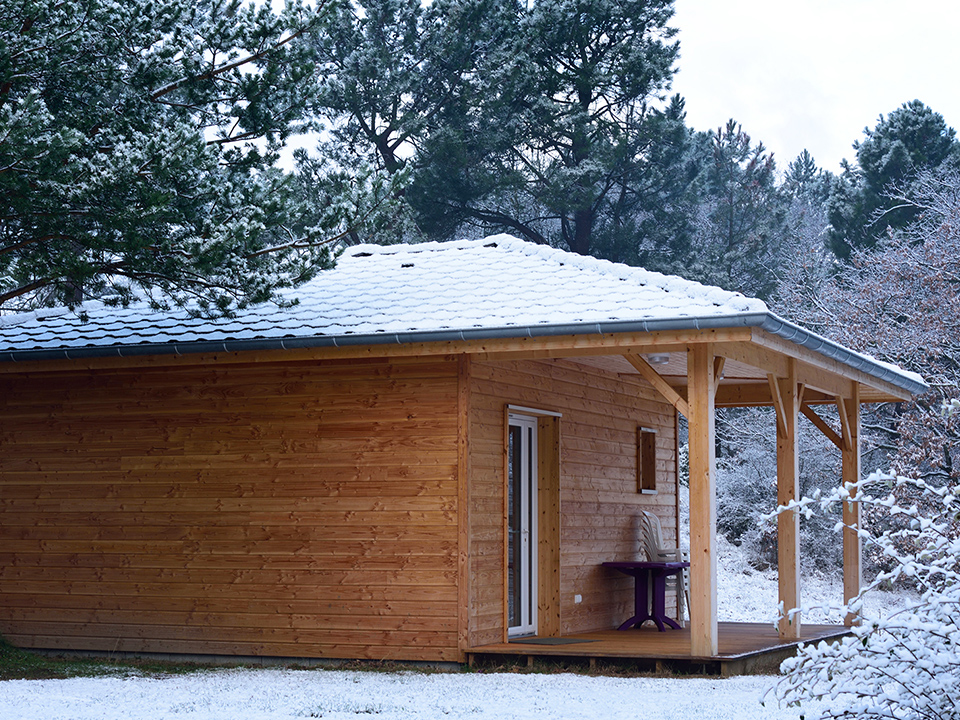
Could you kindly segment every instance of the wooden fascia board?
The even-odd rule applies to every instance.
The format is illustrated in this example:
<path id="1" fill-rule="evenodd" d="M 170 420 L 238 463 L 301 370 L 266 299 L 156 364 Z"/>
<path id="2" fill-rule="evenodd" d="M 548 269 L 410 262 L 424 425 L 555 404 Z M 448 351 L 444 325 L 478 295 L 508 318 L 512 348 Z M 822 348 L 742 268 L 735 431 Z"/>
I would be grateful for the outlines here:
<path id="1" fill-rule="evenodd" d="M 841 379 L 858 383 L 883 393 L 886 401 L 907 401 L 913 397 L 910 392 L 898 386 L 804 347 L 790 342 L 758 328 L 753 328 L 752 333 L 752 344 L 798 360 L 799 381 L 809 386 L 837 396 L 850 397 L 850 387 L 849 382 L 838 388 L 837 383 Z"/>
<path id="2" fill-rule="evenodd" d="M 863 402 L 883 402 L 907 400 L 911 397 L 909 392 L 888 382 L 799 346 L 770 335 L 761 330 L 754 330 L 754 336 L 764 336 L 759 343 L 754 341 L 738 343 L 718 343 L 715 349 L 717 354 L 759 369 L 766 374 L 785 377 L 790 358 L 797 360 L 797 380 L 809 389 L 833 397 L 852 397 L 852 381 L 865 385 L 861 394 Z"/>
<path id="3" fill-rule="evenodd" d="M 622 333 L 602 335 L 564 336 L 532 338 L 521 338 L 516 341 L 526 344 L 522 348 L 513 346 L 497 347 L 488 340 L 468 351 L 478 360 L 485 361 L 517 359 L 537 359 L 597 355 L 623 354 L 629 352 L 639 355 L 654 353 L 685 352 L 691 344 L 726 342 L 742 342 L 750 340 L 752 329 L 748 327 L 698 330 L 654 331 L 643 333 Z"/>
<path id="4" fill-rule="evenodd" d="M 226 350 L 218 352 L 149 354 L 129 356 L 108 355 L 95 357 L 0 362 L 0 373 L 36 373 L 83 370 L 272 362 L 296 362 L 337 359 L 422 357 L 472 355 L 475 360 L 539 359 L 591 355 L 621 354 L 625 350 L 637 353 L 660 352 L 683 352 L 692 344 L 722 342 L 743 342 L 751 338 L 751 327 L 612 333 L 589 333 L 572 335 L 502 338 L 414 343 L 391 343 L 263 350 Z"/>
<path id="5" fill-rule="evenodd" d="M 629 352 L 624 354 L 625 359 L 679 412 L 686 418 L 689 418 L 689 406 L 686 398 L 680 395 L 642 356 Z"/>

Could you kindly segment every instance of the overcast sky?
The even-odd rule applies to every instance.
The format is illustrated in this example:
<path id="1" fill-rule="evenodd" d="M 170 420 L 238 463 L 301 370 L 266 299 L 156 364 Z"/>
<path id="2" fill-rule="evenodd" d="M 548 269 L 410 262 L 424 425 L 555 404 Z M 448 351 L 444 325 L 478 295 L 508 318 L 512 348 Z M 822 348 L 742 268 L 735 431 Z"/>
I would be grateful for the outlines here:
<path id="1" fill-rule="evenodd" d="M 853 159 L 852 142 L 863 137 L 864 126 L 874 127 L 880 114 L 887 115 L 903 103 L 917 98 L 943 116 L 948 125 L 960 131 L 960 0 L 676 0 L 673 26 L 679 29 L 680 57 L 673 90 L 686 98 L 688 124 L 698 130 L 714 129 L 732 117 L 742 124 L 744 131 L 774 152 L 781 170 L 806 147 L 821 167 L 836 171 L 842 158 Z"/>

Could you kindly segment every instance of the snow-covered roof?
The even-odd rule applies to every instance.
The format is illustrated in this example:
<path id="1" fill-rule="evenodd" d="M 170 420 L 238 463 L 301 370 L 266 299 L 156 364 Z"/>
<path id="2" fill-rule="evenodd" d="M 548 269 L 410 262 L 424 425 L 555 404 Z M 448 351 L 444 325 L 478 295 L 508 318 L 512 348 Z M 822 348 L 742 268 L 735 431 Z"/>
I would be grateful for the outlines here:
<path id="1" fill-rule="evenodd" d="M 284 308 L 269 303 L 242 310 L 233 317 L 213 319 L 191 316 L 185 311 L 157 312 L 142 304 L 119 309 L 92 302 L 83 306 L 86 322 L 68 310 L 51 310 L 0 319 L 0 347 L 5 350 L 93 347 L 130 344 L 409 333 L 503 327 L 590 323 L 661 318 L 719 316 L 767 310 L 764 302 L 686 280 L 574 254 L 501 235 L 482 240 L 385 246 L 361 245 L 346 250 L 334 269 L 321 272 L 313 281 L 290 292 L 300 304 Z"/>
<path id="2" fill-rule="evenodd" d="M 781 326 L 793 334 L 807 332 L 772 315 L 763 301 L 684 279 L 525 242 L 504 234 L 479 240 L 387 246 L 361 245 L 349 249 L 340 257 L 335 268 L 321 272 L 313 281 L 287 293 L 300 301 L 292 307 L 264 304 L 242 310 L 230 317 L 208 318 L 193 316 L 185 310 L 155 311 L 144 303 L 122 309 L 89 302 L 82 307 L 84 317 L 65 308 L 0 318 L 0 361 L 82 356 L 382 343 L 709 327 L 761 326 L 776 333 Z M 834 344 L 807 333 L 819 343 Z"/>

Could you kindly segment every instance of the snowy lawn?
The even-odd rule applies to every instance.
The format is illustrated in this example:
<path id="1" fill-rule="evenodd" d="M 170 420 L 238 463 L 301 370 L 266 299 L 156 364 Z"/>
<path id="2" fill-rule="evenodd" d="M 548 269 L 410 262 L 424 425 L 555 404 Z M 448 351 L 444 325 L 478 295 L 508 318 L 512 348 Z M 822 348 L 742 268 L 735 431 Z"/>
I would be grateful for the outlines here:
<path id="1" fill-rule="evenodd" d="M 480 673 L 384 673 L 369 671 L 239 669 L 202 671 L 191 674 L 156 677 L 136 675 L 58 680 L 0 681 L 0 720 L 271 720 L 312 717 L 334 719 L 376 716 L 378 720 L 408 720 L 469 719 L 606 720 L 653 718 L 660 720 L 798 720 L 802 715 L 811 716 L 815 708 L 780 708 L 768 691 L 778 683 L 774 676 L 742 677 L 728 679 L 595 677 L 570 674 Z M 774 622 L 778 600 L 776 572 L 756 572 L 744 561 L 741 550 L 719 538 L 718 596 L 721 620 Z M 804 576 L 804 605 L 837 603 L 842 595 L 839 573 L 834 577 Z M 873 593 L 866 603 L 876 613 L 887 614 L 911 599 L 910 593 Z M 839 622 L 839 613 L 808 611 L 803 615 L 809 622 Z"/>
<path id="2" fill-rule="evenodd" d="M 270 720 L 311 717 L 337 719 L 371 715 L 381 720 L 471 719 L 610 720 L 655 717 L 659 720 L 797 720 L 803 715 L 810 717 L 814 708 L 780 708 L 772 695 L 763 700 L 778 678 L 766 676 L 725 679 L 592 677 L 569 674 L 453 673 L 392 673 L 322 670 L 238 669 L 202 671 L 191 674 L 154 677 L 131 674 L 127 676 L 0 682 L 0 720 Z M 743 561 L 739 550 L 720 539 L 721 558 L 718 589 L 722 620 L 773 621 L 776 614 L 777 585 L 775 572 L 755 572 Z M 803 580 L 805 604 L 827 604 L 842 595 L 839 578 L 807 577 Z M 907 602 L 910 594 L 874 593 L 867 604 L 883 615 Z M 811 622 L 825 621 L 824 613 L 808 612 L 804 616 Z"/>
<path id="3" fill-rule="evenodd" d="M 722 535 L 717 538 L 718 562 L 718 620 L 724 622 L 777 623 L 779 594 L 777 570 L 759 571 L 751 568 L 740 549 L 732 545 Z M 842 624 L 845 614 L 840 608 L 843 596 L 842 576 L 839 570 L 827 575 L 811 572 L 804 573 L 801 584 L 802 619 L 807 623 Z M 909 590 L 899 589 L 893 592 L 875 590 L 865 594 L 864 606 L 871 617 L 883 617 L 919 600 L 918 594 Z"/>
<path id="4" fill-rule="evenodd" d="M 381 720 L 436 720 L 440 718 L 562 720 L 606 720 L 650 718 L 661 720 L 724 720 L 799 719 L 800 708 L 779 708 L 773 698 L 763 705 L 763 694 L 777 682 L 775 677 L 766 676 L 723 679 L 674 679 L 595 677 L 561 674 L 386 673 L 349 671 L 260 669 L 256 670 L 222 670 L 159 678 L 134 676 L 110 678 L 0 682 L 0 716 L 5 720 L 268 720 L 317 717 L 334 720 L 372 715 Z"/>

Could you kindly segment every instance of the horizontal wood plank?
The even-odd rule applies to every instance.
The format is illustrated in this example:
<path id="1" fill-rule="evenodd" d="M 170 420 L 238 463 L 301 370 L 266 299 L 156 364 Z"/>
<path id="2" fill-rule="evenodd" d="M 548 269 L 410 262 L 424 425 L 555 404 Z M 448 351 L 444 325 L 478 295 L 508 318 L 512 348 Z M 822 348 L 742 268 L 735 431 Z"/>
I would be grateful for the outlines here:
<path id="1" fill-rule="evenodd" d="M 658 506 L 672 517 L 676 507 L 676 411 L 648 384 L 636 377 L 623 377 L 595 367 L 561 360 L 527 360 L 519 361 L 473 362 L 471 425 L 471 638 L 494 638 L 502 632 L 505 571 L 503 565 L 503 432 L 504 405 L 512 404 L 561 412 L 560 506 L 561 510 L 560 611 L 563 632 L 609 627 L 618 611 L 632 602 L 632 585 L 605 572 L 581 572 L 582 565 L 597 567 L 604 561 L 635 555 L 639 546 L 637 517 L 640 510 Z M 636 434 L 638 426 L 657 428 L 657 496 L 636 493 Z M 580 594 L 584 602 L 574 605 L 573 595 Z M 673 521 L 665 523 L 665 530 L 674 527 Z"/>
<path id="2" fill-rule="evenodd" d="M 14 642 L 35 647 L 145 651 L 440 660 L 458 658 L 457 618 L 458 534 L 457 364 L 450 357 L 425 361 L 413 359 L 175 367 L 45 374 L 4 374 L 0 380 L 0 610 L 0 631 Z"/>

